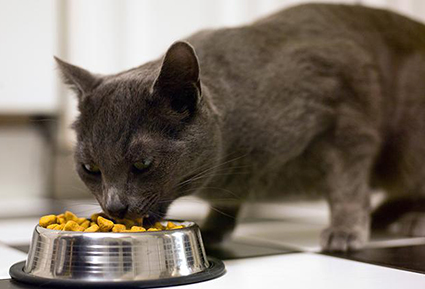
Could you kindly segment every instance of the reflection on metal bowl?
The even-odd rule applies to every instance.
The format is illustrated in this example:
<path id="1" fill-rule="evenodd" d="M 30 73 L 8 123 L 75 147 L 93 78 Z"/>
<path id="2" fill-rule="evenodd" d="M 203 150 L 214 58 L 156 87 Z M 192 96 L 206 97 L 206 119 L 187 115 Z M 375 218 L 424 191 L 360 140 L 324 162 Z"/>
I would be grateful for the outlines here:
<path id="1" fill-rule="evenodd" d="M 35 228 L 29 254 L 22 273 L 27 277 L 31 277 L 55 280 L 66 280 L 90 282 L 109 282 L 153 280 L 174 279 L 185 276 L 196 276 L 212 267 L 206 256 L 199 228 L 194 222 L 172 221 L 179 225 L 185 225 L 182 229 L 152 232 L 132 233 L 91 233 L 58 231 L 46 229 L 39 226 Z M 224 266 L 218 261 L 223 268 L 218 276 L 224 274 Z"/>

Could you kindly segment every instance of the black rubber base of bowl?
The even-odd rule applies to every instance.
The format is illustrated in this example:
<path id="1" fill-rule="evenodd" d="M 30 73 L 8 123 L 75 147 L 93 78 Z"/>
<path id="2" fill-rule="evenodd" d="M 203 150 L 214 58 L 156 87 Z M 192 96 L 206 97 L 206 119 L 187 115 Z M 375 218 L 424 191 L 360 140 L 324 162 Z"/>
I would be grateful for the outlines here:
<path id="1" fill-rule="evenodd" d="M 94 281 L 72 280 L 66 280 L 43 278 L 30 275 L 24 272 L 25 261 L 14 264 L 9 271 L 10 276 L 16 281 L 31 285 L 48 288 L 52 287 L 71 288 L 79 287 L 80 288 L 143 288 L 162 287 L 182 285 L 196 283 L 214 279 L 225 274 L 226 270 L 222 261 L 211 257 L 207 257 L 211 266 L 204 271 L 187 276 L 175 277 L 163 279 L 132 281 Z"/>

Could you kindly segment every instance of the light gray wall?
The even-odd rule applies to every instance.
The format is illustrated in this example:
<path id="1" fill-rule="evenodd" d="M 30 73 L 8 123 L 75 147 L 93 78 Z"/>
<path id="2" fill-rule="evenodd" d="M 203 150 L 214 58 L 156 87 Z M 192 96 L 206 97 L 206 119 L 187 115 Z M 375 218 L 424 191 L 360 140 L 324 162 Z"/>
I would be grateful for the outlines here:
<path id="1" fill-rule="evenodd" d="M 58 105 L 57 84 L 52 55 L 57 53 L 57 2 L 53 0 L 32 1 L 28 0 L 0 0 L 0 114 L 48 113 L 56 112 Z"/>
<path id="2" fill-rule="evenodd" d="M 15 125 L 10 127 L 0 126 L 0 199 L 21 198 L 37 198 L 45 196 L 49 188 L 49 178 L 51 166 L 51 157 L 48 146 L 36 127 L 23 125 Z"/>

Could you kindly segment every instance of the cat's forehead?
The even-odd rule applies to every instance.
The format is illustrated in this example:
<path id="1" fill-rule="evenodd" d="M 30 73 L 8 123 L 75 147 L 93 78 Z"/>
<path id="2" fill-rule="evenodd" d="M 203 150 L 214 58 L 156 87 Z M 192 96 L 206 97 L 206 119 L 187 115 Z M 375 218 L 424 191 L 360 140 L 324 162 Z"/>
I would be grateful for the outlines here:
<path id="1" fill-rule="evenodd" d="M 80 117 L 76 125 L 77 133 L 83 133 L 90 128 L 91 134 L 98 135 L 112 134 L 126 131 L 136 122 L 140 122 L 147 108 L 146 100 L 149 96 L 149 86 L 138 80 L 127 79 L 123 80 L 114 79 L 110 79 L 97 88 L 80 107 Z"/>
<path id="2" fill-rule="evenodd" d="M 118 120 L 122 118 L 134 117 L 141 114 L 143 110 L 147 109 L 147 106 L 152 94 L 152 88 L 155 78 L 151 75 L 144 72 L 134 71 L 108 77 L 101 83 L 88 99 L 88 108 L 92 110 L 88 112 L 90 115 L 99 114 L 98 117 L 102 117 L 110 115 L 109 119 L 117 118 Z"/>
<path id="3" fill-rule="evenodd" d="M 92 96 L 93 100 L 102 100 L 98 105 L 107 105 L 124 104 L 133 105 L 134 103 L 147 97 L 151 94 L 153 85 L 157 77 L 158 71 L 157 65 L 153 63 L 148 63 L 143 66 L 116 74 L 103 77 L 99 86 L 93 91 Z"/>
<path id="4" fill-rule="evenodd" d="M 113 105 L 121 103 L 129 103 L 138 101 L 149 96 L 152 91 L 152 88 L 154 81 L 153 79 L 146 77 L 147 78 L 133 74 L 127 75 L 120 75 L 106 78 L 93 93 L 92 98 L 98 98 L 103 100 L 99 105 Z"/>

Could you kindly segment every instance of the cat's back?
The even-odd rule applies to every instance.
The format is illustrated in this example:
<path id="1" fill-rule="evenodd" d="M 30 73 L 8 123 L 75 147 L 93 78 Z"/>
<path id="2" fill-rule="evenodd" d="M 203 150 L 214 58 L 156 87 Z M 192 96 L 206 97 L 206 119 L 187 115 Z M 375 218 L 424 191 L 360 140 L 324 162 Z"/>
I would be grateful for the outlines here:
<path id="1" fill-rule="evenodd" d="M 285 34 L 289 37 L 295 37 L 299 39 L 306 37 L 310 39 L 323 38 L 331 39 L 348 37 L 361 41 L 362 38 L 367 41 L 367 38 L 372 36 L 384 39 L 391 42 L 395 45 L 403 46 L 407 48 L 425 49 L 425 25 L 412 19 L 388 10 L 357 5 L 331 4 L 304 4 L 283 10 L 266 18 L 259 20 L 251 25 L 256 29 L 272 29 L 272 27 L 280 27 Z"/>
<path id="2" fill-rule="evenodd" d="M 370 25 L 380 25 L 385 24 L 389 29 L 396 28 L 401 29 L 400 25 L 410 24 L 423 26 L 424 25 L 412 19 L 390 10 L 359 5 L 335 4 L 319 4 L 312 3 L 308 4 L 302 4 L 284 9 L 266 17 L 258 20 L 253 23 L 254 25 L 269 24 L 293 24 L 296 26 L 302 25 L 304 29 L 309 22 L 311 27 L 317 26 L 319 23 L 335 30 L 341 28 L 345 30 L 349 27 L 360 27 L 364 28 Z M 345 26 L 343 27 L 335 26 L 336 22 Z"/>
<path id="3" fill-rule="evenodd" d="M 304 4 L 285 9 L 252 23 L 240 27 L 203 31 L 194 35 L 188 39 L 196 48 L 201 61 L 205 61 L 209 64 L 213 61 L 221 60 L 233 63 L 243 60 L 247 62 L 254 61 L 266 63 L 273 60 L 275 53 L 294 43 L 319 41 L 332 43 L 336 41 L 347 40 L 355 42 L 367 49 L 379 54 L 378 47 L 384 45 L 398 51 L 415 51 L 419 50 L 425 52 L 425 25 L 396 13 L 386 10 L 355 5 L 329 4 Z"/>
<path id="4" fill-rule="evenodd" d="M 303 62 L 318 55 L 327 65 L 341 65 L 334 70 L 350 72 L 360 59 L 370 61 L 377 66 L 384 80 L 383 86 L 389 86 L 399 70 L 399 66 L 413 55 L 421 54 L 425 59 L 425 25 L 390 11 L 355 5 L 317 4 L 305 4 L 283 10 L 245 26 L 203 31 L 192 36 L 188 40 L 196 48 L 201 68 L 201 77 L 208 86 L 216 90 L 216 98 L 226 94 L 226 99 L 220 99 L 218 105 L 225 103 L 227 107 L 249 108 L 248 103 L 252 102 L 252 107 L 258 109 L 266 104 L 259 104 L 263 96 L 268 97 L 267 103 L 272 103 L 270 96 L 282 85 L 289 82 L 288 76 L 297 74 L 300 79 L 309 75 L 302 71 L 302 66 L 309 67 Z M 285 102 L 285 93 L 280 93 L 275 100 Z M 233 105 L 233 102 L 243 102 L 242 106 Z"/>
<path id="5" fill-rule="evenodd" d="M 314 4 L 305 4 L 283 10 L 253 23 L 239 27 L 203 31 L 188 38 L 189 42 L 195 47 L 200 63 L 202 81 L 215 92 L 218 106 L 222 105 L 223 109 L 235 108 L 239 111 L 248 110 L 243 115 L 249 115 L 252 108 L 257 111 L 273 109 L 266 106 L 272 104 L 274 109 L 281 109 L 281 104 L 287 103 L 286 94 L 276 92 L 285 90 L 282 86 L 294 80 L 288 78 L 292 76 L 304 79 L 310 75 L 302 67 L 309 67 L 304 61 L 319 55 L 321 62 L 331 66 L 340 65 L 333 70 L 350 72 L 358 59 L 371 59 L 379 68 L 386 84 L 391 82 L 398 70 L 395 66 L 403 62 L 399 60 L 400 56 L 404 57 L 419 53 L 425 54 L 425 26 L 398 14 L 386 10 L 370 8 L 356 5 Z M 262 101 L 266 96 L 267 102 Z"/>

